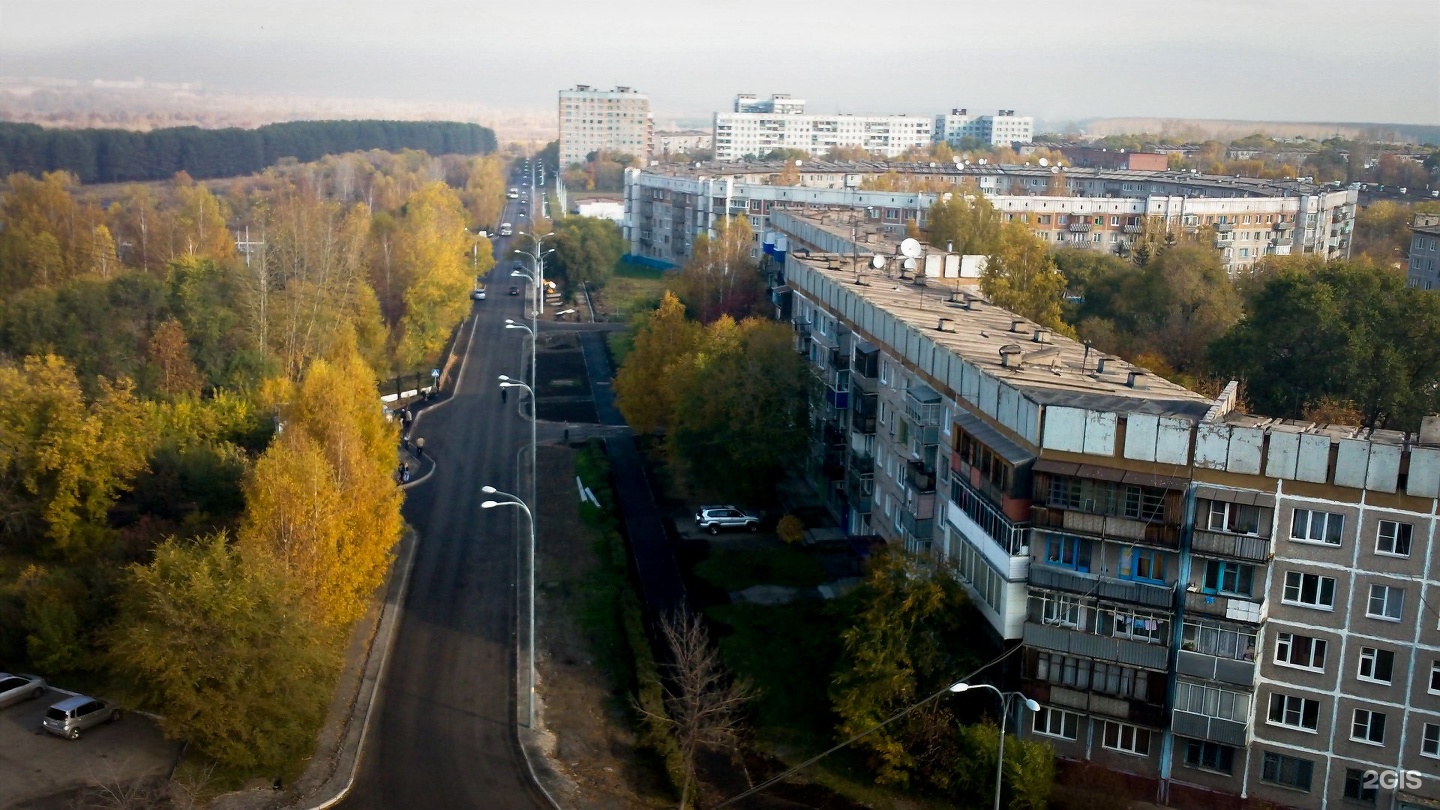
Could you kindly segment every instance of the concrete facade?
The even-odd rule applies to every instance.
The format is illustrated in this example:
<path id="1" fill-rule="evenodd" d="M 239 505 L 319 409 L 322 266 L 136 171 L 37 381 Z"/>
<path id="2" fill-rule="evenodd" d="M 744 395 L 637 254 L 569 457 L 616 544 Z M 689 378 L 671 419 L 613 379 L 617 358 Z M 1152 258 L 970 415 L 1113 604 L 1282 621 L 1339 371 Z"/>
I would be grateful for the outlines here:
<path id="1" fill-rule="evenodd" d="M 716 161 L 736 161 L 760 156 L 777 149 L 796 149 L 814 156 L 823 155 L 834 147 L 861 147 L 872 153 L 892 157 L 898 156 L 910 149 L 928 147 L 931 143 L 932 126 L 929 118 L 903 115 L 812 114 L 805 112 L 805 101 L 784 96 L 775 96 L 763 102 L 750 95 L 736 96 L 732 111 L 715 113 L 713 127 L 713 142 Z"/>
<path id="2" fill-rule="evenodd" d="M 1055 167 L 982 165 L 803 161 L 792 184 L 777 185 L 785 166 L 776 162 L 655 167 L 626 170 L 626 236 L 631 254 L 678 265 L 688 259 L 695 236 L 713 229 L 720 216 L 746 216 L 757 235 L 771 228 L 771 210 L 874 210 L 874 218 L 901 226 L 910 218 L 925 223 L 925 212 L 942 194 L 860 191 L 864 179 L 891 172 L 912 175 L 918 180 L 953 185 L 959 193 L 979 191 L 1010 221 L 1020 221 L 1051 244 L 1125 254 L 1147 227 L 1204 235 L 1219 249 L 1228 271 L 1241 273 L 1265 255 L 1312 254 L 1330 260 L 1349 257 L 1358 192 L 1291 181 L 1250 180 L 1185 173 L 1081 169 L 1051 171 Z"/>
<path id="3" fill-rule="evenodd" d="M 599 90 L 586 85 L 577 85 L 570 89 L 560 91 L 558 103 L 559 123 L 559 160 L 562 167 L 585 161 L 589 153 L 601 150 L 632 155 L 647 162 L 652 150 L 652 124 L 647 96 L 629 87 L 618 87 L 612 90 Z"/>
<path id="4" fill-rule="evenodd" d="M 1023 647 L 1015 686 L 1043 705 L 1016 724 L 1022 734 L 1040 736 L 1065 756 L 1151 780 L 1158 800 L 1210 791 L 1303 808 L 1366 806 L 1412 810 L 1440 803 L 1440 550 L 1435 534 L 1440 502 L 1440 419 L 1414 434 L 1256 417 L 1235 411 L 1235 385 L 1213 400 L 1045 330 L 986 302 L 938 253 L 921 255 L 914 272 L 872 270 L 855 258 L 859 243 L 833 254 L 801 249 L 798 235 L 772 267 L 775 313 L 793 324 L 797 345 L 825 386 L 825 404 L 815 413 L 812 478 L 850 533 L 875 535 L 953 566 L 997 641 Z M 787 211 L 775 215 L 797 233 L 813 218 Z M 1367 771 L 1415 774 L 1381 779 L 1370 792 Z M 835 227 L 812 232 L 834 240 L 844 235 Z M 870 253 L 893 255 L 887 248 L 867 241 Z"/>
<path id="5" fill-rule="evenodd" d="M 1014 110 L 1000 110 L 994 115 L 970 115 L 967 109 L 955 108 L 948 113 L 936 115 L 933 130 L 933 142 L 938 143 L 945 142 L 953 148 L 960 148 L 964 138 L 972 138 L 992 146 L 1032 143 L 1034 134 L 1034 118 L 1027 116 L 1016 116 Z"/>
<path id="6" fill-rule="evenodd" d="M 1412 222 L 1411 232 L 1412 236 L 1409 249 L 1407 267 L 1407 279 L 1410 286 L 1425 289 L 1440 289 L 1440 215 L 1432 214 L 1416 214 Z"/>

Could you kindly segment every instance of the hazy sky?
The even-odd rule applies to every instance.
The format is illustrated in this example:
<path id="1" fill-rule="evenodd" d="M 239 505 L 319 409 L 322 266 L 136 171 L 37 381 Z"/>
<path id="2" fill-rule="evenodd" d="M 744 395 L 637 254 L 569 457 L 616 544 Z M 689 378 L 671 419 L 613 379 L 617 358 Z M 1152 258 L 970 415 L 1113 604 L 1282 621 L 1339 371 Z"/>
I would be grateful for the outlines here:
<path id="1" fill-rule="evenodd" d="M 701 116 L 726 108 L 735 92 L 785 92 L 808 99 L 814 111 L 935 113 L 956 105 L 984 111 L 1006 106 L 1053 122 L 1093 116 L 1155 116 L 1440 124 L 1440 0 L 1102 0 L 1051 2 L 745 0 L 538 0 L 443 2 L 436 0 L 213 0 L 157 1 L 0 0 L 0 76 L 199 81 L 210 91 L 471 102 L 506 108 L 554 109 L 556 90 L 577 82 L 608 87 L 622 83 L 649 93 L 656 117 Z"/>

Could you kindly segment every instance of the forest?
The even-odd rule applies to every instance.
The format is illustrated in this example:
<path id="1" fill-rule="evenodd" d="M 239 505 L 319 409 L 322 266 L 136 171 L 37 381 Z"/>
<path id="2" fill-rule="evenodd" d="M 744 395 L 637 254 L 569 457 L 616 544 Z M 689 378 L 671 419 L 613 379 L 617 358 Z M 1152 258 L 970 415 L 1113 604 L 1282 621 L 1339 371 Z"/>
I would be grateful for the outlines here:
<path id="1" fill-rule="evenodd" d="M 328 155 L 376 149 L 385 151 L 418 150 L 433 154 L 481 155 L 493 153 L 498 146 L 493 130 L 468 123 L 365 120 L 279 122 L 254 129 L 178 127 L 141 132 L 117 129 L 52 129 L 24 123 L 0 122 L 0 177 L 20 171 L 37 177 L 46 172 L 66 171 L 85 184 L 164 180 L 181 171 L 196 179 L 231 177 L 259 172 L 287 157 L 306 163 Z"/>
<path id="2" fill-rule="evenodd" d="M 469 311 L 473 278 L 493 267 L 492 247 L 469 228 L 500 216 L 508 168 L 498 155 L 469 157 L 371 151 L 284 164 L 253 175 L 200 184 L 183 172 L 163 183 L 92 189 L 67 172 L 9 175 L 0 196 L 0 384 L 8 404 L 0 414 L 0 660 L 63 685 L 85 689 L 162 715 L 161 728 L 229 781 L 292 769 L 308 751 L 331 698 L 345 643 L 387 570 L 402 532 L 397 426 L 382 416 L 376 380 L 399 369 L 430 368 Z"/>

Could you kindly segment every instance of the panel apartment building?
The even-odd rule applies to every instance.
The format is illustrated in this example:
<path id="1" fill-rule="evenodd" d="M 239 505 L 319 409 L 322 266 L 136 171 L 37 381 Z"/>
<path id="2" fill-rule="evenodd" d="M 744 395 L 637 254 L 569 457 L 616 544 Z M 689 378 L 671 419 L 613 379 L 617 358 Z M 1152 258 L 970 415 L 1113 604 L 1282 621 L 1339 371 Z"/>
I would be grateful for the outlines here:
<path id="1" fill-rule="evenodd" d="M 632 155 L 647 162 L 652 150 L 653 126 L 647 95 L 628 87 L 621 86 L 611 90 L 599 90 L 586 85 L 577 85 L 573 88 L 559 91 L 559 160 L 562 167 L 584 162 L 590 153 L 599 150 Z"/>
<path id="2" fill-rule="evenodd" d="M 1440 288 L 1440 215 L 1432 214 L 1416 214 L 1412 220 L 1411 231 L 1412 236 L 1408 254 L 1407 281 L 1410 286 L 1428 290 Z"/>
<path id="3" fill-rule="evenodd" d="M 833 147 L 861 147 L 873 153 L 895 158 L 910 149 L 928 147 L 932 141 L 932 123 L 927 117 L 896 115 L 806 114 L 804 100 L 780 94 L 762 102 L 752 95 L 741 94 L 736 97 L 731 112 L 715 113 L 713 127 L 713 142 L 716 161 L 735 161 L 763 155 L 777 149 L 797 149 L 814 156 L 825 154 Z"/>
<path id="4" fill-rule="evenodd" d="M 1097 763 L 1153 785 L 1158 800 L 1184 806 L 1237 807 L 1240 796 L 1288 807 L 1435 808 L 1440 800 L 1440 545 L 1440 423 L 1428 422 L 1420 435 L 1264 418 L 1237 412 L 1234 385 L 1213 400 L 1032 324 L 983 300 L 938 251 L 922 257 L 914 273 L 870 271 L 861 251 L 894 255 L 873 243 L 846 245 L 844 228 L 822 228 L 818 217 L 786 210 L 775 217 L 792 236 L 772 293 L 777 312 L 794 325 L 796 344 L 824 385 L 824 404 L 816 411 L 812 477 L 853 534 L 874 534 L 951 564 L 997 640 L 1021 647 L 1017 687 L 1043 707 L 1011 723 L 1020 733 L 1046 739 L 1063 758 Z M 1369 771 L 1406 773 L 1398 779 L 1366 777 Z"/>
<path id="5" fill-rule="evenodd" d="M 936 116 L 933 131 L 933 140 L 936 144 L 943 142 L 956 149 L 960 148 L 964 139 L 972 138 L 992 146 L 1008 146 L 1015 143 L 1032 143 L 1034 133 L 1034 118 L 1027 116 L 1016 116 L 1014 110 L 999 110 L 996 115 L 970 115 L 967 109 L 958 108 Z"/>
<path id="6" fill-rule="evenodd" d="M 1329 260 L 1349 257 L 1358 192 L 1298 182 L 1195 175 L 1187 172 L 1074 169 L 1052 171 L 1050 166 L 867 162 L 842 162 L 802 161 L 796 185 L 779 185 L 781 162 L 674 164 L 625 172 L 626 234 L 630 254 L 678 266 L 690 257 L 695 237 L 711 231 L 724 216 L 746 216 L 757 235 L 771 229 L 770 214 L 776 210 L 861 210 L 873 219 L 903 229 L 906 219 L 925 225 L 925 212 L 941 195 L 930 193 L 871 192 L 858 190 L 864 179 L 893 171 L 980 192 L 1009 220 L 1024 222 L 1036 235 L 1056 245 L 1125 254 L 1147 225 L 1194 233 L 1206 229 L 1229 271 L 1239 274 L 1265 255 L 1310 254 Z"/>

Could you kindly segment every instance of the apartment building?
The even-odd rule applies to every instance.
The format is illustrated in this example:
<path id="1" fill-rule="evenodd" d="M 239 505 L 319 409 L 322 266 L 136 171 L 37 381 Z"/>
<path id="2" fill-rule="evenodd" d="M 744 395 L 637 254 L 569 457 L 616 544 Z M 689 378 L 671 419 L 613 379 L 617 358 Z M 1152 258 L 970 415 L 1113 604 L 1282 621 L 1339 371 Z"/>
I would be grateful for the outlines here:
<path id="1" fill-rule="evenodd" d="M 770 210 L 875 210 L 876 217 L 901 227 L 910 218 L 925 224 L 925 212 L 942 194 L 861 191 L 860 187 L 867 178 L 893 172 L 956 188 L 956 193 L 981 193 L 1010 221 L 1020 221 L 1051 244 L 1125 254 L 1147 227 L 1205 235 L 1217 247 L 1228 270 L 1240 274 L 1265 255 L 1312 254 L 1331 260 L 1349 257 L 1358 191 L 1297 182 L 1208 176 L 1181 172 L 1158 172 L 1009 165 L 866 162 L 803 161 L 790 185 L 778 185 L 785 166 L 779 162 L 658 166 L 626 170 L 626 236 L 631 254 L 677 265 L 688 259 L 695 236 L 710 231 L 723 216 L 746 216 L 757 234 L 771 229 Z"/>
<path id="2" fill-rule="evenodd" d="M 826 387 L 816 417 L 812 476 L 848 530 L 932 554 L 954 568 L 997 641 L 1022 646 L 1016 686 L 1041 704 L 1041 712 L 1014 718 L 1013 728 L 1049 741 L 1063 758 L 1096 763 L 1153 784 L 1156 800 L 1181 806 L 1236 807 L 1240 796 L 1288 807 L 1435 808 L 1440 802 L 1440 559 L 1435 522 L 1440 506 L 1440 419 L 1428 420 L 1420 435 L 1272 419 L 1237 412 L 1234 384 L 1213 400 L 1048 331 L 984 301 L 948 254 L 928 250 L 914 265 L 871 269 L 864 251 L 894 258 L 894 245 L 851 239 L 826 216 L 786 210 L 773 215 L 791 233 L 783 260 L 773 264 L 775 312 L 793 323 L 797 345 Z"/>
<path id="3" fill-rule="evenodd" d="M 622 86 L 609 90 L 599 90 L 587 85 L 577 85 L 570 89 L 560 91 L 558 103 L 559 123 L 559 159 L 562 166 L 584 162 L 590 153 L 601 150 L 632 155 L 647 162 L 652 150 L 653 126 L 649 108 L 648 96 L 631 88 Z"/>
<path id="4" fill-rule="evenodd" d="M 961 148 L 964 139 L 971 138 L 992 146 L 1007 146 L 1018 143 L 1032 143 L 1034 133 L 1034 118 L 1027 116 L 1016 116 L 1014 110 L 1000 110 L 994 115 L 970 115 L 967 109 L 955 108 L 948 113 L 936 115 L 933 131 L 933 142 L 938 143 L 945 142 L 953 148 Z"/>
<path id="5" fill-rule="evenodd" d="M 709 151 L 712 146 L 712 133 L 701 130 L 656 131 L 653 136 L 656 157 L 665 157 L 699 151 Z"/>
<path id="6" fill-rule="evenodd" d="M 1410 286 L 1426 289 L 1440 289 L 1440 215 L 1432 214 L 1416 214 L 1412 221 L 1411 232 L 1412 236 L 1408 256 L 1407 278 Z"/>
<path id="7" fill-rule="evenodd" d="M 776 149 L 800 150 L 812 156 L 822 155 L 835 147 L 860 147 L 872 153 L 892 157 L 898 156 L 910 149 L 928 147 L 931 143 L 931 121 L 925 117 L 897 115 L 814 114 L 805 112 L 805 101 L 781 95 L 761 102 L 751 95 L 736 96 L 733 111 L 715 113 L 713 128 L 713 141 L 716 161 L 734 161 L 762 156 Z"/>

